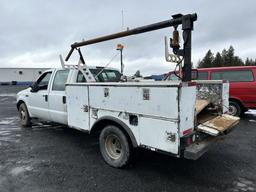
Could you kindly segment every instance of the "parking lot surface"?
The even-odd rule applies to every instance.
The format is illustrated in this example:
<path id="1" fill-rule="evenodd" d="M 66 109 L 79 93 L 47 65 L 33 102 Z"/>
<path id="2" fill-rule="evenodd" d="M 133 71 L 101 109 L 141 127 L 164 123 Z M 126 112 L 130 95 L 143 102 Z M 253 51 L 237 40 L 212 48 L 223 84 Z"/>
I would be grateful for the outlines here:
<path id="1" fill-rule="evenodd" d="M 137 150 L 135 161 L 132 165 L 125 169 L 114 169 L 105 164 L 100 155 L 98 147 L 98 138 L 79 131 L 73 130 L 64 126 L 48 123 L 35 123 L 32 128 L 22 128 L 19 123 L 19 119 L 16 107 L 15 93 L 24 87 L 6 86 L 0 86 L 0 192 L 13 191 L 26 192 L 31 191 L 35 192 L 46 191 L 109 191 L 113 192 L 128 191 L 176 191 L 191 191 L 229 191 L 256 191 L 256 113 L 252 112 L 247 113 L 233 131 L 216 144 L 205 154 L 199 160 L 195 161 L 180 159 L 144 150 Z"/>

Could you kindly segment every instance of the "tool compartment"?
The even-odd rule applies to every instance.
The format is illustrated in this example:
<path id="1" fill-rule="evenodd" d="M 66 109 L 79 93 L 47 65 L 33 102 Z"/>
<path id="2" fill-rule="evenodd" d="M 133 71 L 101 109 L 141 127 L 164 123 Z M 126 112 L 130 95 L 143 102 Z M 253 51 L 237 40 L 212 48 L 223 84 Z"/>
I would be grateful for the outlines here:
<path id="1" fill-rule="evenodd" d="M 198 131 L 206 133 L 212 136 L 217 136 L 226 133 L 228 129 L 229 129 L 235 125 L 239 122 L 239 118 L 227 114 L 228 110 L 228 99 L 226 95 L 228 95 L 229 88 L 229 84 L 224 81 L 197 81 L 197 98 L 195 107 L 196 113 L 196 127 Z"/>
<path id="2" fill-rule="evenodd" d="M 227 134 L 239 121 L 240 117 L 235 117 L 227 114 L 228 110 L 228 96 L 229 85 L 227 82 L 219 81 L 196 81 L 197 85 L 197 90 L 195 108 L 195 128 L 193 134 L 190 135 L 182 139 L 183 149 L 183 154 L 185 158 L 195 160 L 197 159 L 205 153 L 213 143 L 219 139 L 221 135 Z"/>

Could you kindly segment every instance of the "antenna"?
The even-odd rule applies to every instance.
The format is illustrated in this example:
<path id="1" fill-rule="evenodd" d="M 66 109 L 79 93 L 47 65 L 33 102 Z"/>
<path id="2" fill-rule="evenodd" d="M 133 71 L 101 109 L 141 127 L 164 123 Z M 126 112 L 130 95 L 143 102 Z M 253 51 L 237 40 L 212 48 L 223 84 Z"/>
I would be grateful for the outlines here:
<path id="1" fill-rule="evenodd" d="M 122 30 L 124 30 L 124 17 L 123 8 L 121 12 L 122 20 Z"/>
<path id="2" fill-rule="evenodd" d="M 122 76 L 123 74 L 124 67 L 123 62 L 123 50 L 124 46 L 120 43 L 118 44 L 117 45 L 117 49 L 115 49 L 120 51 L 120 59 L 121 69 L 120 67 L 121 71 L 120 69 Z M 121 15 L 122 19 L 121 17 L 122 21 L 122 31 L 124 31 L 124 12 L 122 8 L 121 13 Z"/>

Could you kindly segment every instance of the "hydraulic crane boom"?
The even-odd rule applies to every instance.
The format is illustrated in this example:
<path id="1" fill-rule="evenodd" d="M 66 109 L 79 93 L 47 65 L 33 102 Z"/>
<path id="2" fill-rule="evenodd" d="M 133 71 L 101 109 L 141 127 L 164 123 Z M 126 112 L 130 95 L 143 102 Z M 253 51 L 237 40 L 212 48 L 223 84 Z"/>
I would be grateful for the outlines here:
<path id="1" fill-rule="evenodd" d="M 184 42 L 182 50 L 177 49 L 177 47 L 173 48 L 174 53 L 183 56 L 184 60 L 183 75 L 182 80 L 185 81 L 190 81 L 191 79 L 191 32 L 193 29 L 193 24 L 197 19 L 197 14 L 193 13 L 195 14 L 182 15 L 182 14 L 173 15 L 173 19 L 168 20 L 148 25 L 132 29 L 125 31 L 104 36 L 88 40 L 79 42 L 76 42 L 71 45 L 71 49 L 65 59 L 67 62 L 74 50 L 82 46 L 84 46 L 114 39 L 144 33 L 169 27 L 173 26 L 173 27 L 177 28 L 177 26 L 182 25 L 183 34 L 183 38 Z"/>

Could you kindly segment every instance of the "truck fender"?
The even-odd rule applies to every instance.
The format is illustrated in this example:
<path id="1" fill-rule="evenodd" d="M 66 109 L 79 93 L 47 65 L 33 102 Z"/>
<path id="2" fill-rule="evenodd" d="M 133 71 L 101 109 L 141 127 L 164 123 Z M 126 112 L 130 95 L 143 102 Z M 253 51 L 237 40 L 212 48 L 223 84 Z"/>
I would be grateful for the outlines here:
<path id="1" fill-rule="evenodd" d="M 21 99 L 17 102 L 16 106 L 18 111 L 19 111 L 19 107 L 23 102 L 25 104 L 28 110 L 29 115 L 32 119 L 33 117 L 33 115 L 31 114 L 26 101 L 24 100 L 26 99 Z"/>
<path id="2" fill-rule="evenodd" d="M 240 98 L 236 97 L 231 97 L 230 96 L 229 101 L 237 102 L 240 106 L 241 104 L 241 107 L 244 107 L 244 105 Z"/>
<path id="3" fill-rule="evenodd" d="M 128 126 L 123 122 L 119 119 L 111 116 L 105 116 L 100 118 L 93 124 L 93 125 L 90 132 L 94 132 L 98 130 L 102 130 L 107 124 L 112 124 L 116 125 L 126 133 L 129 137 L 133 146 L 134 147 L 138 147 L 138 144 L 134 135 Z"/>
<path id="4" fill-rule="evenodd" d="M 23 103 L 27 104 L 22 100 L 19 100 L 16 105 L 17 109 L 18 110 L 19 110 L 19 106 Z"/>

